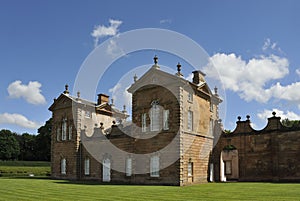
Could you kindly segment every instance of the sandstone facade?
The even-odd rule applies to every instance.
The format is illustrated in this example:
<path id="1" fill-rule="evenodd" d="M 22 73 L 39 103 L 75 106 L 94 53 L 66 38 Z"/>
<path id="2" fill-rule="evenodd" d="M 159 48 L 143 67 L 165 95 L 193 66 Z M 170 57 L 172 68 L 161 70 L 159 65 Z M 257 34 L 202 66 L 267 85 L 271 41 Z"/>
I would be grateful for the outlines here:
<path id="1" fill-rule="evenodd" d="M 215 166 L 215 177 L 217 181 L 235 180 L 242 181 L 300 181 L 300 127 L 291 127 L 291 128 L 283 126 L 279 118 L 273 111 L 273 117 L 268 118 L 268 124 L 263 130 L 254 130 L 250 124 L 250 117 L 247 115 L 247 120 L 243 121 L 239 118 L 236 129 L 231 133 L 223 133 L 213 151 L 212 159 Z"/>
<path id="2" fill-rule="evenodd" d="M 185 80 L 182 75 L 178 66 L 178 72 L 174 75 L 162 71 L 158 65 L 156 59 L 154 65 L 139 79 L 135 78 L 134 82 L 128 90 L 132 95 L 132 109 L 131 124 L 125 121 L 127 117 L 126 110 L 120 111 L 108 103 L 108 97 L 100 94 L 96 104 L 70 95 L 67 90 L 57 98 L 49 109 L 53 112 L 53 118 L 51 174 L 53 178 L 67 179 L 96 180 L 100 182 L 134 184 L 183 185 L 206 182 L 212 178 L 211 153 L 214 139 L 220 130 L 218 111 L 218 106 L 221 101 L 216 90 L 213 94 L 204 79 L 204 74 L 200 71 L 194 71 L 193 83 Z"/>

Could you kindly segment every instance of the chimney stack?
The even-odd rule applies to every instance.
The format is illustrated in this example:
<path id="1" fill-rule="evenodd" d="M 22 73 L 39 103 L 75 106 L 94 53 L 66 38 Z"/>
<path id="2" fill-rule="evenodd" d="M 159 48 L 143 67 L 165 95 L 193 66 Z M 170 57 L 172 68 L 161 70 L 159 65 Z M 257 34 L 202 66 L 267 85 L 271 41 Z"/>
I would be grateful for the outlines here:
<path id="1" fill-rule="evenodd" d="M 104 94 L 98 94 L 97 106 L 98 105 L 99 105 L 103 103 L 108 103 L 109 101 L 109 96 Z"/>
<path id="2" fill-rule="evenodd" d="M 204 75 L 205 77 L 205 74 L 199 70 L 191 72 L 193 73 L 193 83 L 197 85 L 201 82 L 205 82 Z"/>

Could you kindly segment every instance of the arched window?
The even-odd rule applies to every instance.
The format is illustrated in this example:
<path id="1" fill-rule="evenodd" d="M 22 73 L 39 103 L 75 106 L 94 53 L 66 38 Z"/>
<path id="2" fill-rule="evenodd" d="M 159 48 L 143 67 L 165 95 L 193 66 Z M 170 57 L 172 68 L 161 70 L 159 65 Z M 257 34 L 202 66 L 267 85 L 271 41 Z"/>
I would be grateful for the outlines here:
<path id="1" fill-rule="evenodd" d="M 69 126 L 69 131 L 68 140 L 72 140 L 72 136 L 73 128 L 72 124 L 70 125 Z"/>
<path id="2" fill-rule="evenodd" d="M 60 139 L 65 140 L 66 140 L 67 132 L 67 118 L 64 118 L 62 122 L 62 138 Z"/>
<path id="3" fill-rule="evenodd" d="M 155 101 L 152 101 L 151 106 L 152 106 L 150 112 L 150 131 L 159 131 L 160 129 L 160 113 L 159 102 L 157 100 L 153 100 Z"/>
<path id="4" fill-rule="evenodd" d="M 169 128 L 169 110 L 163 110 L 163 130 L 168 130 Z"/>
<path id="5" fill-rule="evenodd" d="M 58 141 L 60 141 L 61 131 L 60 125 L 58 125 L 56 131 L 57 142 Z"/>
<path id="6" fill-rule="evenodd" d="M 141 121 L 142 125 L 142 132 L 146 132 L 147 131 L 147 127 L 146 122 L 147 114 L 145 113 L 143 113 L 141 119 L 142 117 L 142 123 Z"/>

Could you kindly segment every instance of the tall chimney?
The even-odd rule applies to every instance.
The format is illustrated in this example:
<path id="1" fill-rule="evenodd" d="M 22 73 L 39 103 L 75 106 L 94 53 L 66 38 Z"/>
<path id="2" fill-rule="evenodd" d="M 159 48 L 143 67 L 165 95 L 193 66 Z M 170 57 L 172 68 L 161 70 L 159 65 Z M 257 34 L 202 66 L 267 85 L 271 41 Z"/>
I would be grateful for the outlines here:
<path id="1" fill-rule="evenodd" d="M 200 82 L 205 82 L 204 75 L 205 77 L 205 74 L 199 70 L 191 72 L 193 73 L 193 83 L 198 85 Z"/>
<path id="2" fill-rule="evenodd" d="M 108 103 L 109 101 L 109 96 L 104 94 L 98 94 L 97 106 L 98 105 L 99 105 L 103 103 Z"/>

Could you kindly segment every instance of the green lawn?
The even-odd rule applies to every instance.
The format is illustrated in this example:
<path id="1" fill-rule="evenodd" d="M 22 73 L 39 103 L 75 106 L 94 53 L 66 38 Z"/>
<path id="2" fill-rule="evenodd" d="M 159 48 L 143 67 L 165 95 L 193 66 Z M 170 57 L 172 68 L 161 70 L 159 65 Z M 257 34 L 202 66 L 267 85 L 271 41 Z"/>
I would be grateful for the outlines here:
<path id="1" fill-rule="evenodd" d="M 170 200 L 252 200 L 264 200 L 268 201 L 285 200 L 291 201 L 296 200 L 300 200 L 300 184 L 264 183 L 210 183 L 183 187 L 161 186 L 145 186 L 123 185 L 100 185 L 95 183 L 72 182 L 61 180 L 56 180 L 33 178 L 0 178 L 0 200 L 107 200 L 140 200 L 144 201 L 153 200 L 157 201 Z"/>

